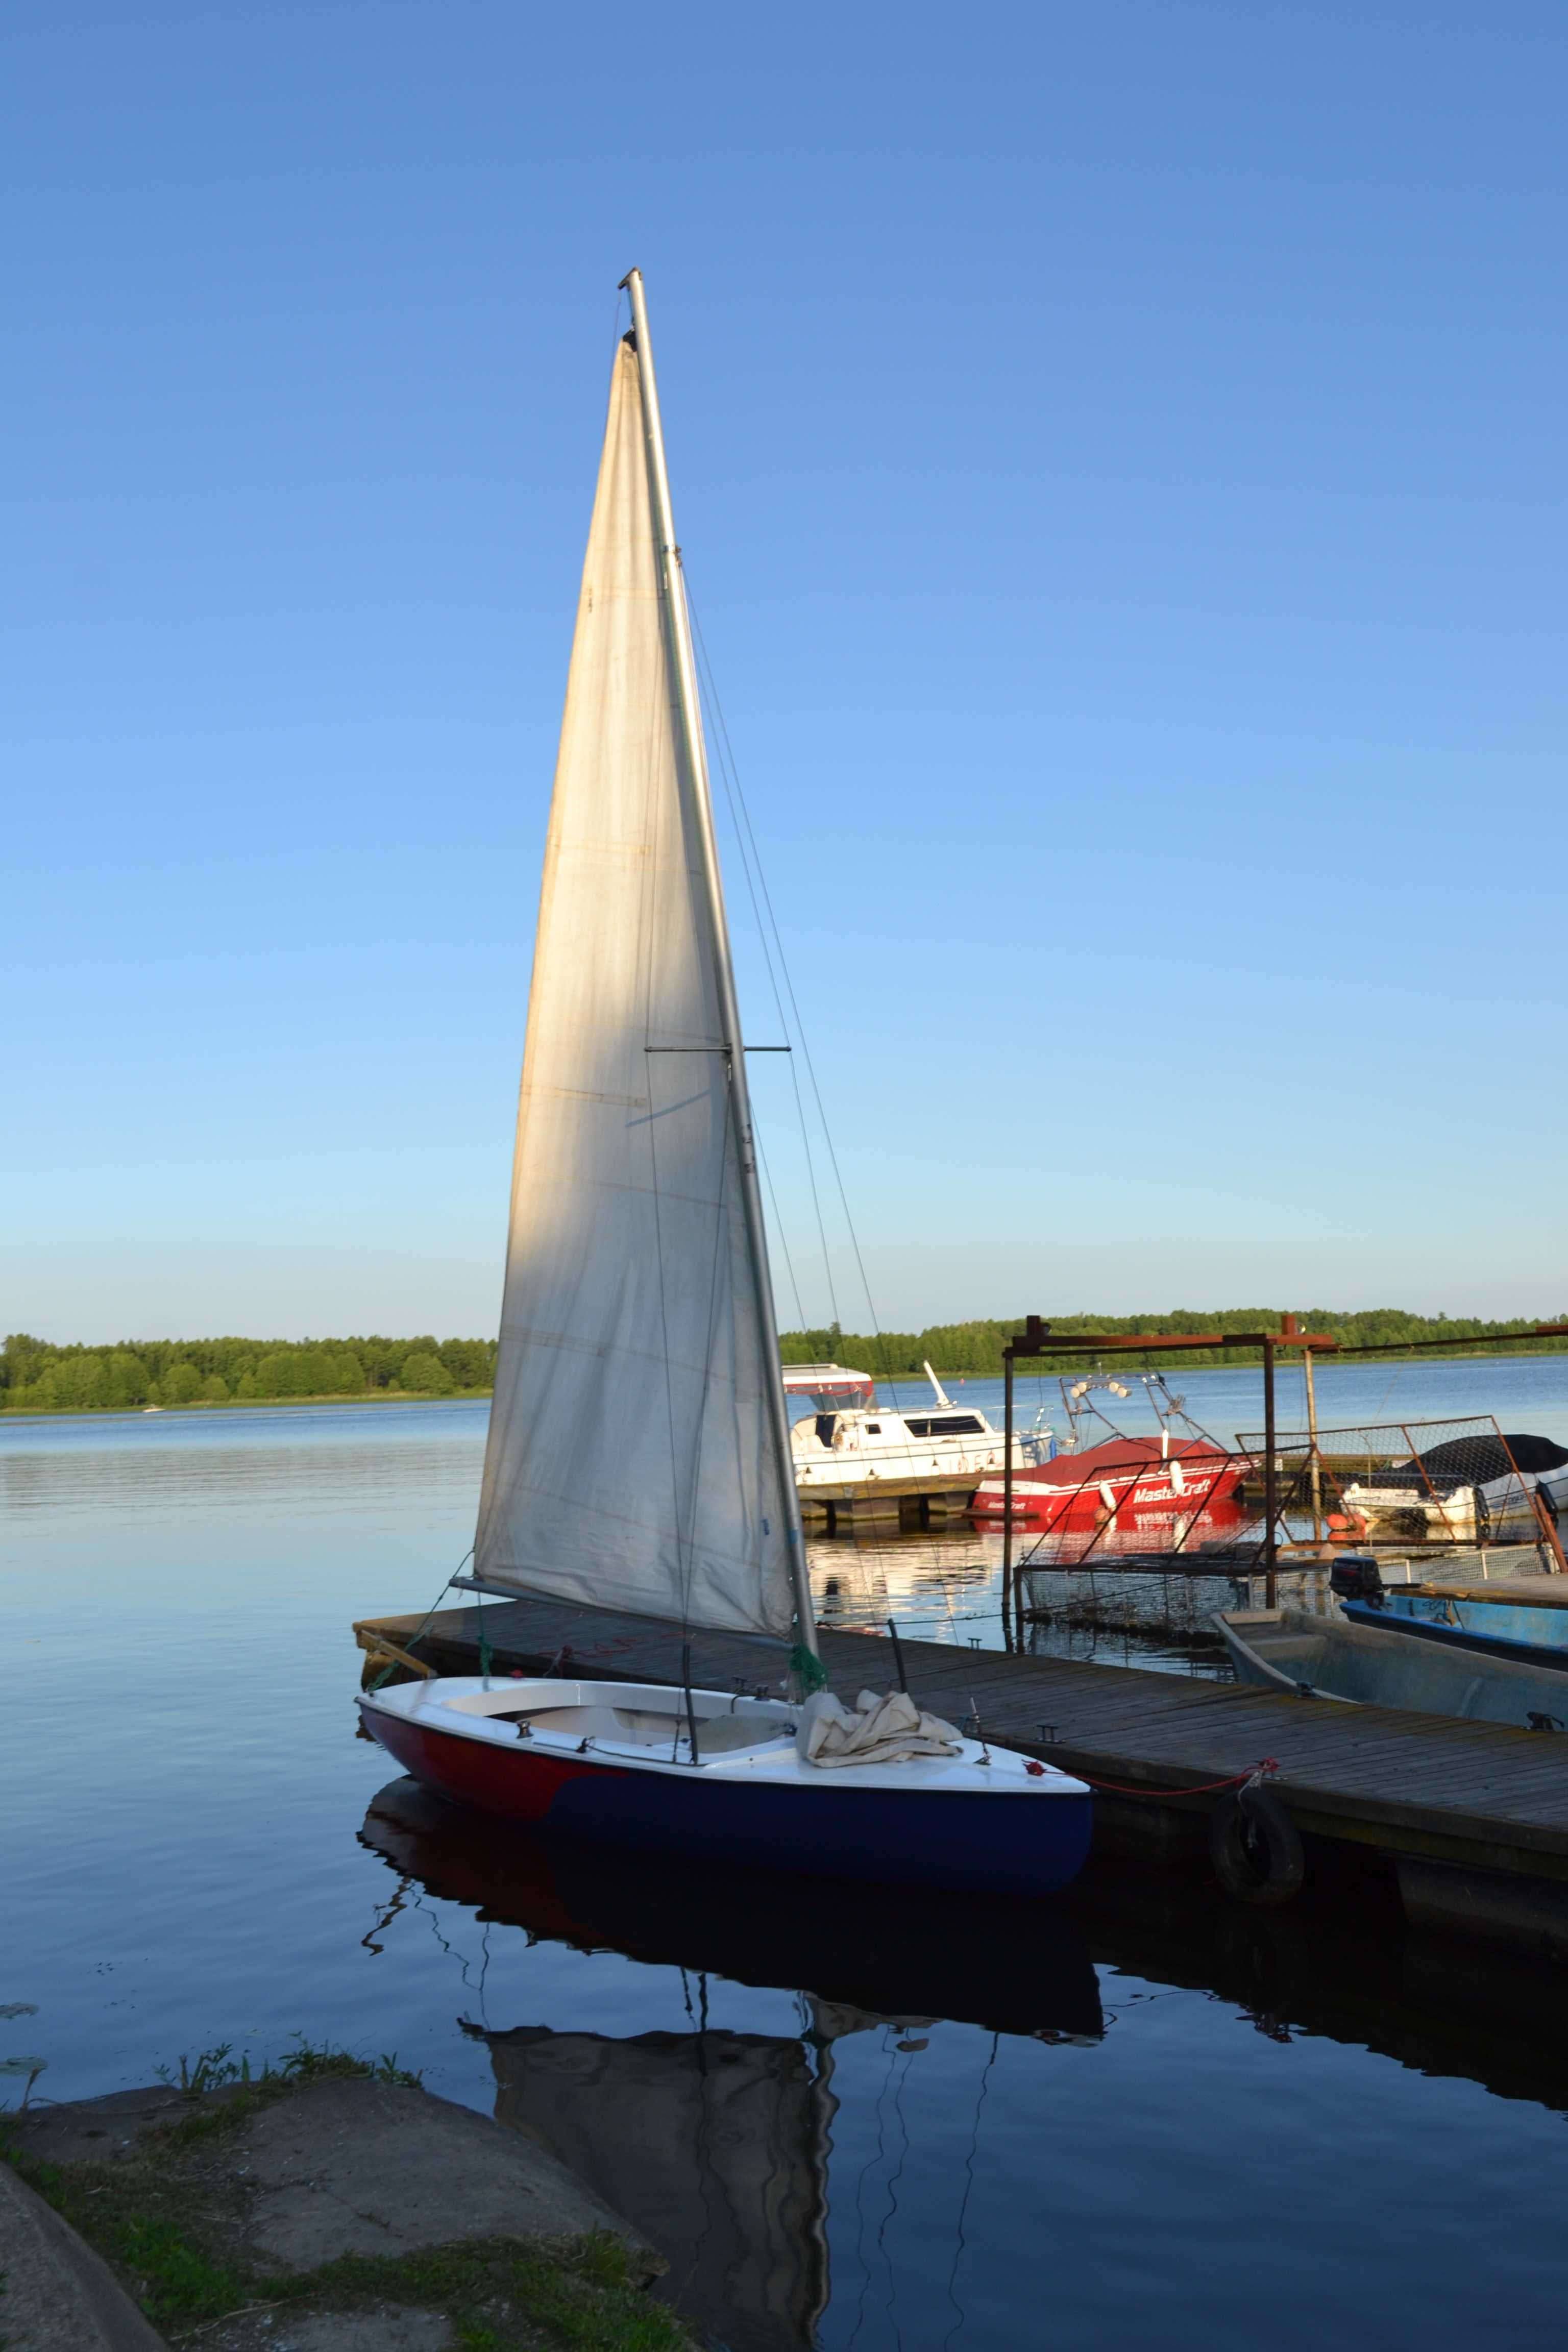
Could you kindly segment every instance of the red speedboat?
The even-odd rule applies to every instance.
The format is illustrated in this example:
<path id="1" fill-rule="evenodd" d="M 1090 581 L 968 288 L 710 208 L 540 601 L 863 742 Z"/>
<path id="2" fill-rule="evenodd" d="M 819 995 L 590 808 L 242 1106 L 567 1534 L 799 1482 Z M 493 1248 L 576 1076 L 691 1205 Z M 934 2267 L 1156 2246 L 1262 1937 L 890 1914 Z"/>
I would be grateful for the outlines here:
<path id="1" fill-rule="evenodd" d="M 1165 1433 L 1152 1437 L 1119 1437 L 1013 1473 L 1013 1517 L 1035 1523 L 1090 1526 L 1128 1507 L 1140 1512 L 1152 1508 L 1175 1517 L 1232 1497 L 1251 1466 L 1251 1457 L 1230 1454 L 1205 1440 L 1173 1440 Z M 969 1507 L 975 1517 L 1001 1517 L 1005 1508 L 1005 1482 L 998 1476 L 982 1481 Z"/>

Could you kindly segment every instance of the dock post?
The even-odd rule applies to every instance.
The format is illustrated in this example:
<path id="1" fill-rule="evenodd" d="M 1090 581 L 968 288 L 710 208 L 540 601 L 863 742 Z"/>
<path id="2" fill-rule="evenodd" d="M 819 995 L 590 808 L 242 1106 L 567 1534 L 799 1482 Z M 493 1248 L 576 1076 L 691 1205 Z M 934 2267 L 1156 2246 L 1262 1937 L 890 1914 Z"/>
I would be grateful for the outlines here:
<path id="1" fill-rule="evenodd" d="M 1276 1516 L 1278 1500 L 1277 1494 L 1275 1394 L 1275 1350 L 1273 1339 L 1266 1334 L 1263 1339 L 1265 1447 L 1265 1501 L 1266 1527 L 1264 1554 L 1266 1579 L 1266 1607 L 1271 1610 L 1278 1606 L 1277 1541 Z"/>
<path id="2" fill-rule="evenodd" d="M 1318 1427 L 1316 1409 L 1313 1350 L 1309 1345 L 1302 1352 L 1310 1466 L 1310 1495 L 1314 1549 L 1321 1549 L 1323 1536 L 1321 1494 L 1321 1478 L 1318 1442 Z"/>
<path id="3" fill-rule="evenodd" d="M 1012 1537 L 1014 1417 L 1014 1350 L 1010 1341 L 1003 1349 L 1005 1391 L 1004 1527 L 1002 1572 L 1002 1611 L 1005 1639 L 1008 1647 L 1012 1646 L 1009 1610 L 1012 1582 Z"/>

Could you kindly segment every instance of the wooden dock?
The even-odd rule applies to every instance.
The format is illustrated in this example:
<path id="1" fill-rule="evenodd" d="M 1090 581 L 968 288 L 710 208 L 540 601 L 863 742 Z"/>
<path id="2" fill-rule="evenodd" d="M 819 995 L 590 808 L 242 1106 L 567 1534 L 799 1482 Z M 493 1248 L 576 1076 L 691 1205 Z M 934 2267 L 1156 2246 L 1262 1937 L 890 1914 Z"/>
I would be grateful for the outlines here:
<path id="1" fill-rule="evenodd" d="M 797 1486 L 798 1505 L 806 1526 L 834 1532 L 858 1525 L 897 1523 L 905 1528 L 944 1524 L 966 1515 L 978 1484 L 976 1473 L 929 1473 L 904 1477 L 880 1476 L 874 1471 L 861 1476 Z"/>
<path id="2" fill-rule="evenodd" d="M 910 1693 L 925 1706 L 959 1723 L 977 1713 L 986 1734 L 1097 1783 L 1097 1844 L 1107 1851 L 1172 1862 L 1205 1851 L 1206 1818 L 1221 1784 L 1270 1757 L 1279 1768 L 1273 1786 L 1305 1836 L 1387 1856 L 1410 1916 L 1568 1959 L 1568 1738 L 1457 1718 L 1310 1700 L 1169 1674 L 905 1639 L 901 1643 Z M 681 1636 L 679 1627 L 532 1598 L 482 1604 L 492 1671 L 679 1684 Z M 467 1605 L 430 1615 L 382 1617 L 354 1627 L 371 1674 L 384 1643 L 441 1674 L 478 1673 L 481 1608 Z M 692 1634 L 692 1680 L 709 1688 L 778 1691 L 786 1656 L 777 1643 L 700 1631 Z M 892 1686 L 897 1672 L 888 1637 L 823 1630 L 818 1637 L 830 1684 L 843 1695 Z"/>

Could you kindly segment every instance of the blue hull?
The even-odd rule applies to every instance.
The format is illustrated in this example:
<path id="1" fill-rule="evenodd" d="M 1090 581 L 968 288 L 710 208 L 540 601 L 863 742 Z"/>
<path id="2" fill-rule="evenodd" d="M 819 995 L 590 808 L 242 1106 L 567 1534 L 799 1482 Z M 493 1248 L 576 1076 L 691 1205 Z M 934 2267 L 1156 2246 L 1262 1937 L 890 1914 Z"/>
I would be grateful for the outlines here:
<path id="1" fill-rule="evenodd" d="M 1093 1801 L 1089 1795 L 994 1800 L 836 1788 L 831 1792 L 727 1785 L 695 1787 L 627 1774 L 609 1789 L 574 1780 L 559 1792 L 543 1824 L 547 1831 L 697 1859 L 958 1890 L 1039 1895 L 1058 1891 L 1077 1877 L 1089 1855 Z"/>
<path id="2" fill-rule="evenodd" d="M 1382 1607 L 1357 1601 L 1343 1601 L 1341 1611 L 1351 1622 L 1443 1646 L 1510 1660 L 1568 1675 L 1568 1612 L 1499 1603 L 1461 1601 L 1442 1597 L 1390 1593 Z M 1552 1621 L 1543 1632 L 1534 1621 Z"/>
<path id="3" fill-rule="evenodd" d="M 858 1788 L 824 1774 L 825 1786 L 804 1787 L 641 1770 L 613 1763 L 466 1739 L 361 1701 L 366 1727 L 417 1780 L 457 1800 L 552 1834 L 694 1860 L 968 1892 L 1037 1895 L 1057 1892 L 1076 1878 L 1088 1856 L 1092 1829 L 1092 1796 L 1083 1793 L 982 1794 Z"/>

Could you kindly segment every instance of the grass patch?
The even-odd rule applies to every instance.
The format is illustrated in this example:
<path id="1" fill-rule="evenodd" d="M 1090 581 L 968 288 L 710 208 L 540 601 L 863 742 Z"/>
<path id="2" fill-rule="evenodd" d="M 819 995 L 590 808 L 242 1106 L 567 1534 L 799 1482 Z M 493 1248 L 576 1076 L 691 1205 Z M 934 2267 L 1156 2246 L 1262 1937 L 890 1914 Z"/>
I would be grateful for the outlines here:
<path id="1" fill-rule="evenodd" d="M 693 2337 L 676 2314 L 629 2284 L 626 2252 L 613 2236 L 597 2232 L 550 2252 L 510 2240 L 476 2241 L 393 2258 L 343 2257 L 293 2285 L 292 2294 L 318 2305 L 342 2300 L 344 2308 L 376 2300 L 446 2312 L 465 2352 L 506 2352 L 537 2344 L 540 2337 L 566 2352 L 692 2352 Z"/>
<path id="2" fill-rule="evenodd" d="M 546 2250 L 506 2239 L 469 2242 L 395 2257 L 342 2256 L 307 2273 L 279 2276 L 220 2252 L 184 2207 L 179 2184 L 158 2161 L 55 2166 L 33 2161 L 13 2147 L 9 2157 L 22 2178 L 111 2263 L 154 2326 L 174 2337 L 257 2306 L 351 2310 L 386 2304 L 441 2311 L 449 2318 L 462 2352 L 536 2352 L 541 2341 L 563 2352 L 692 2352 L 693 2338 L 677 2315 L 631 2284 L 625 2250 L 606 2232 Z"/>
<path id="3" fill-rule="evenodd" d="M 149 2141 L 169 2149 L 189 2146 L 229 2131 L 262 2107 L 312 2083 L 333 2079 L 368 2079 L 416 2088 L 422 2087 L 422 2074 L 398 2066 L 396 2053 L 384 2053 L 373 2061 L 328 2044 L 312 2044 L 302 2036 L 295 2036 L 296 2046 L 275 2063 L 267 2060 L 258 2072 L 252 2072 L 247 2055 L 235 2062 L 232 2044 L 221 2044 L 191 2059 L 183 2053 L 178 2062 L 178 2088 L 193 2099 L 218 2089 L 231 2094 L 218 2104 L 205 2105 L 148 2135 Z M 157 2068 L 157 2078 L 174 2087 L 176 2079 L 171 2067 Z"/>
<path id="4" fill-rule="evenodd" d="M 422 2086 L 422 2073 L 398 2067 L 396 2053 L 384 2053 L 373 2062 L 329 2043 L 312 2044 L 302 2035 L 293 2036 L 296 2046 L 276 2063 L 265 2061 L 259 2073 L 253 2074 L 247 2054 L 235 2062 L 232 2043 L 224 2043 L 198 2054 L 194 2061 L 183 2053 L 178 2062 L 178 2088 L 190 2096 L 226 2085 L 278 2083 L 293 2087 L 321 2079 L 369 2079 L 416 2087 Z M 170 2066 L 156 2068 L 157 2079 L 173 2086 L 174 2078 Z"/>
<path id="5" fill-rule="evenodd" d="M 632 2284 L 625 2247 L 607 2231 L 547 2247 L 504 2239 L 468 2242 L 396 2256 L 342 2256 L 306 2274 L 275 2275 L 233 2249 L 245 2191 L 201 2163 L 201 2143 L 311 2083 L 345 2077 L 418 2084 L 391 2053 L 371 2061 L 301 2039 L 285 2057 L 255 2072 L 226 2044 L 179 2061 L 177 2083 L 194 2100 L 216 2091 L 227 2095 L 146 2134 L 135 2154 L 119 2161 L 47 2162 L 28 2155 L 16 2116 L 0 2118 L 0 2157 L 111 2264 L 153 2325 L 174 2339 L 257 2307 L 352 2310 L 390 2305 L 441 2311 L 465 2352 L 693 2352 L 694 2338 L 679 2315 Z"/>
<path id="6" fill-rule="evenodd" d="M 249 2267 L 219 2254 L 189 2227 L 174 2181 L 159 2179 L 155 2162 L 47 2164 L 31 2158 L 13 2141 L 0 2149 L 20 2178 L 109 2261 L 155 2326 L 175 2329 L 223 2315 L 251 2299 L 255 2290 Z"/>

